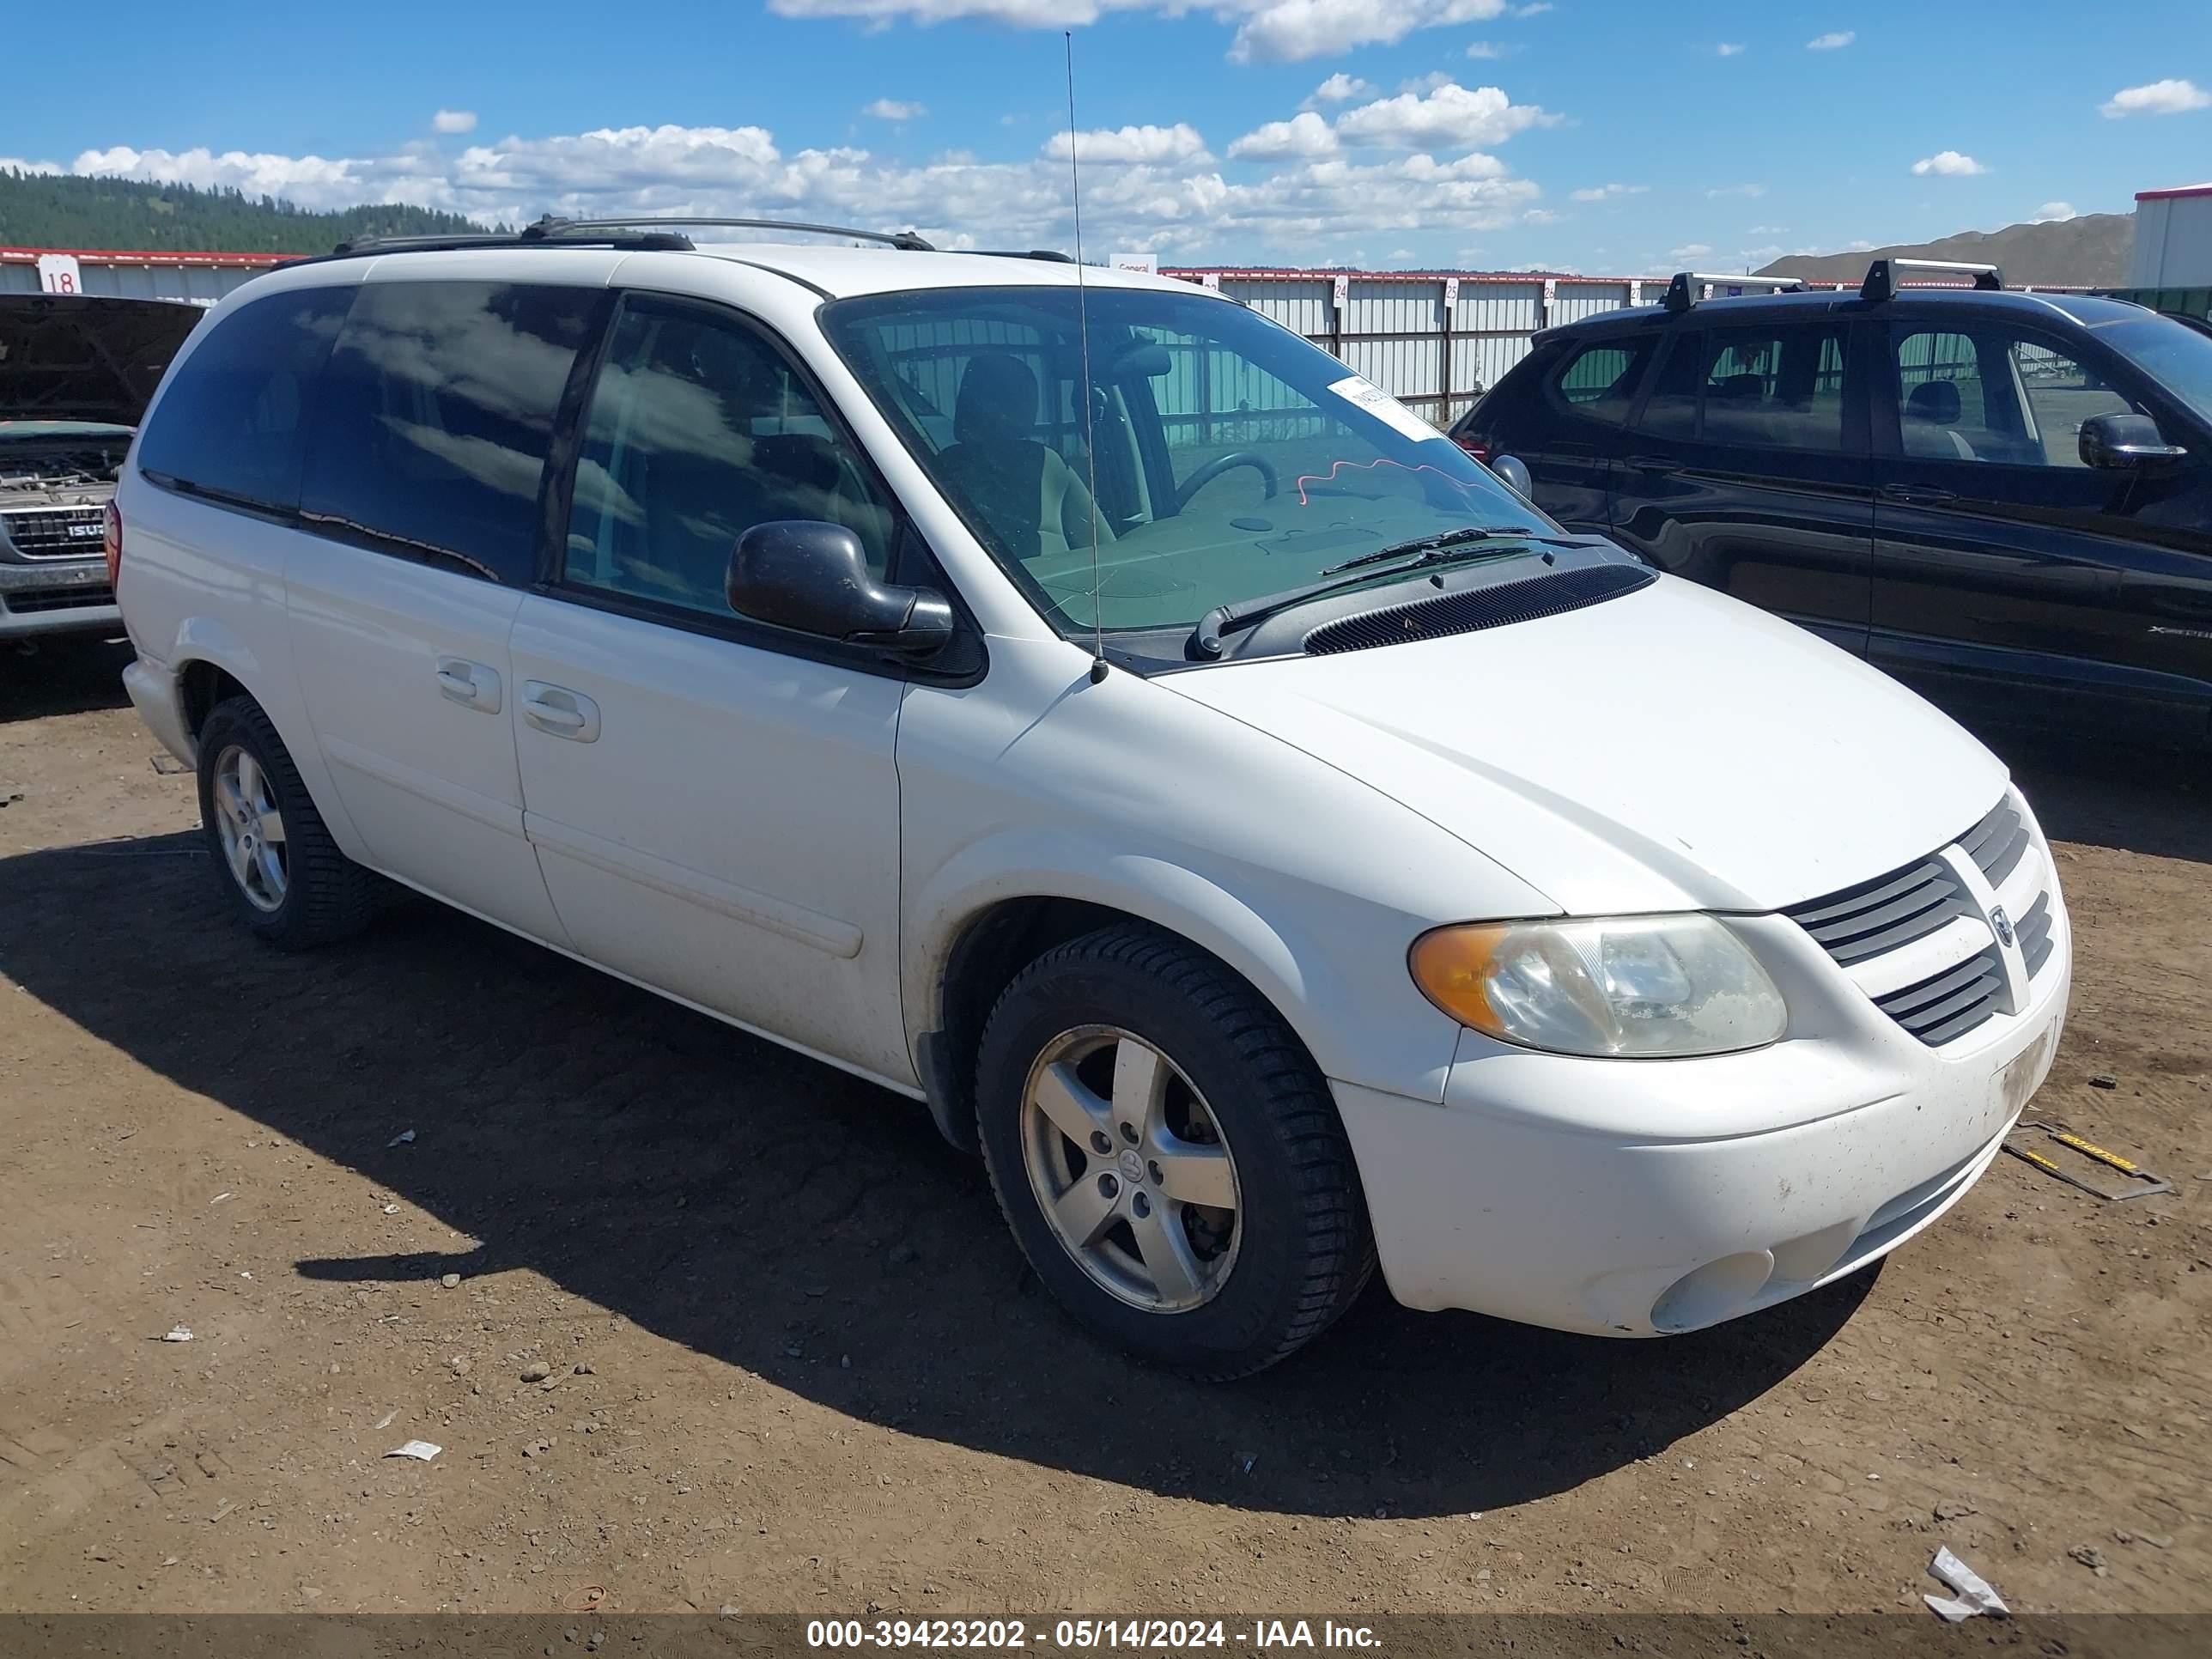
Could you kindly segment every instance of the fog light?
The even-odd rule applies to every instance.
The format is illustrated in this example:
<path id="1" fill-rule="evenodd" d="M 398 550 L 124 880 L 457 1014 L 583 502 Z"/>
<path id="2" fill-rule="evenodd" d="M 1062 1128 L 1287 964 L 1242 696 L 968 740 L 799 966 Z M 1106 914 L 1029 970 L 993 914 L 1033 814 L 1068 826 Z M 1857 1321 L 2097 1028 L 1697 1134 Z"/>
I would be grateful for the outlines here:
<path id="1" fill-rule="evenodd" d="M 1741 1311 L 1765 1286 L 1773 1269 L 1772 1255 L 1764 1250 L 1726 1256 L 1703 1266 L 1674 1282 L 1654 1304 L 1649 1317 L 1654 1328 L 1662 1333 L 1680 1334 L 1717 1323 Z"/>

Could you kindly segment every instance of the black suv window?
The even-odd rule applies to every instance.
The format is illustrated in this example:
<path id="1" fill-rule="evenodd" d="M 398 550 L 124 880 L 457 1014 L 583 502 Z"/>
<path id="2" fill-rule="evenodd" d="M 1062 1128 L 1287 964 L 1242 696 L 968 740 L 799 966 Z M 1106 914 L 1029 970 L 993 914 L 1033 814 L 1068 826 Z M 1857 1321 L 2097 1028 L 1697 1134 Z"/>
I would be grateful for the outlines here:
<path id="1" fill-rule="evenodd" d="M 1661 435 L 1698 438 L 1735 446 L 1839 452 L 1844 448 L 1844 337 L 1841 326 L 1826 321 L 1717 328 L 1675 337 L 1638 425 Z"/>
<path id="2" fill-rule="evenodd" d="M 137 465 L 155 480 L 238 504 L 289 512 L 296 505 L 300 489 L 302 416 L 356 290 L 350 285 L 293 289 L 249 303 L 219 323 L 180 365 L 141 437 Z"/>
<path id="3" fill-rule="evenodd" d="M 1618 425 L 1625 422 L 1656 337 L 1648 336 L 1638 338 L 1593 342 L 1570 354 L 1548 378 L 1547 384 L 1554 396 L 1578 415 Z"/>
<path id="4" fill-rule="evenodd" d="M 604 291 L 476 283 L 408 283 L 363 285 L 325 373 L 300 504 L 301 514 L 319 528 L 357 537 L 382 551 L 448 564 L 495 581 L 520 584 L 536 580 L 539 489 L 556 412 L 579 349 L 597 333 Z"/>
<path id="5" fill-rule="evenodd" d="M 1893 325 L 1898 366 L 1901 447 L 1905 455 L 1918 459 L 2080 467 L 2079 430 L 2083 422 L 2098 415 L 2139 411 L 2130 398 L 2065 351 L 1996 323 L 1960 331 L 1905 324 Z"/>

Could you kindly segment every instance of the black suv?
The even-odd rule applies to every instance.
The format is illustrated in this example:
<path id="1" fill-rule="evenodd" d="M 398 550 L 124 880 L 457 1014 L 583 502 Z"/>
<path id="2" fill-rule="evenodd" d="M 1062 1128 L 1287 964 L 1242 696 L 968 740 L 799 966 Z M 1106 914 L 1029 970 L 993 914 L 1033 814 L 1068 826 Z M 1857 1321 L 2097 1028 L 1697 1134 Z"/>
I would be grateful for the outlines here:
<path id="1" fill-rule="evenodd" d="M 1601 315 L 1539 333 L 1528 355 L 1453 428 L 1454 439 L 1484 459 L 1516 456 L 1528 467 L 1535 502 L 1568 526 L 1607 532 L 1656 564 L 1785 616 L 1891 672 L 1972 723 L 2055 728 L 2189 747 L 2212 746 L 2212 336 L 2127 301 L 2002 290 L 1986 267 L 1972 288 L 1900 288 L 1881 261 L 1859 294 L 1801 292 L 1700 301 L 1704 279 L 1678 276 L 1666 304 Z"/>

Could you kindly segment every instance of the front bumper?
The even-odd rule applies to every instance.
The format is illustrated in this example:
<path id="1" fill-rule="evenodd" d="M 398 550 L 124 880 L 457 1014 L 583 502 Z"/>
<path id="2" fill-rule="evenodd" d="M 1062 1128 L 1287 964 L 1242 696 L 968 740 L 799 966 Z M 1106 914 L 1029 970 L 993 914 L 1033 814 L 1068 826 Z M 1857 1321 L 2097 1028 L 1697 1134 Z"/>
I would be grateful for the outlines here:
<path id="1" fill-rule="evenodd" d="M 1418 1310 L 1465 1309 L 1541 1326 L 1599 1334 L 1650 1336 L 1698 1329 L 1796 1297 L 1873 1261 L 1941 1218 L 1984 1172 L 2052 1062 L 2070 994 L 2071 927 L 2053 881 L 2053 949 L 2021 1006 L 1941 1048 L 1924 1046 L 1863 997 L 1836 997 L 1800 1030 L 1795 998 L 1791 1035 L 1761 1051 L 1685 1060 L 1598 1060 L 1535 1054 L 1464 1033 L 1442 1106 L 1339 1083 L 1333 1085 L 1358 1162 L 1387 1283 L 1398 1300 Z M 1769 916 L 1736 924 L 1781 983 L 1833 981 L 1833 967 L 1795 924 Z"/>
<path id="2" fill-rule="evenodd" d="M 67 559 L 21 563 L 0 562 L 0 640 L 63 633 L 106 631 L 119 635 L 124 628 L 101 556 L 88 560 Z"/>

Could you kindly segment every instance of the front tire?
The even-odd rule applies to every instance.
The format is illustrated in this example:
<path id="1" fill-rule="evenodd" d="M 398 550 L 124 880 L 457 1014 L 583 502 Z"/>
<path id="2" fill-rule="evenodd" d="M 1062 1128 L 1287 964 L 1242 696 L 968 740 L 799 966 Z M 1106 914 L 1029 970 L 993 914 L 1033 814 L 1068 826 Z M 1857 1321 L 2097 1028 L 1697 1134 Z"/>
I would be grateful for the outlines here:
<path id="1" fill-rule="evenodd" d="M 282 949 L 303 951 L 349 938 L 365 927 L 374 909 L 374 878 L 338 850 L 271 721 L 252 697 L 228 698 L 210 713 L 198 734 L 198 786 L 204 833 L 233 910 L 253 933 Z"/>
<path id="2" fill-rule="evenodd" d="M 1374 1267 L 1373 1243 L 1352 1157 L 1324 1079 L 1273 1007 L 1222 963 L 1185 942 L 1139 923 L 1086 935 L 1047 952 L 1014 978 L 988 1018 L 977 1061 L 978 1129 L 995 1193 L 1017 1239 L 1040 1279 L 1081 1323 L 1143 1359 L 1205 1380 L 1227 1380 L 1267 1368 L 1313 1340 L 1356 1298 Z"/>

